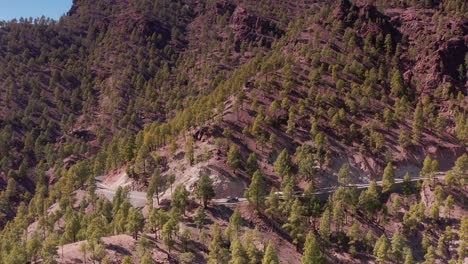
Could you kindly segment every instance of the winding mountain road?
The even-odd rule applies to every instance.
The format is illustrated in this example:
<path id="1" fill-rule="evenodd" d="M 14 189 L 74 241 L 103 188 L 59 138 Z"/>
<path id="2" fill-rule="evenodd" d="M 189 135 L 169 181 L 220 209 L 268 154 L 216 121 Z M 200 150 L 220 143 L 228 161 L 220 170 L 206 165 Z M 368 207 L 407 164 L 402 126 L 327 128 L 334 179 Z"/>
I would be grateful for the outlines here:
<path id="1" fill-rule="evenodd" d="M 128 195 L 129 201 L 134 207 L 141 208 L 145 206 L 147 202 L 147 193 L 138 191 L 130 191 Z M 112 200 L 115 195 L 117 189 L 104 184 L 98 180 L 97 183 L 97 188 L 96 192 L 100 194 L 109 200 Z M 230 205 L 239 204 L 247 202 L 247 199 L 243 197 L 237 198 L 225 197 L 211 200 L 211 204 L 220 205 Z M 315 194 L 318 195 L 329 194 L 334 192 L 338 186 L 329 187 L 318 189 Z M 371 183 L 365 183 L 361 184 L 350 184 L 343 187 L 353 187 L 359 189 L 365 189 L 369 187 Z M 437 172 L 433 178 L 434 179 L 442 180 L 445 178 L 446 172 Z M 422 180 L 429 179 L 429 177 L 420 177 L 411 178 L 411 182 Z M 399 178 L 395 180 L 395 184 L 402 184 L 405 179 Z M 377 185 L 380 186 L 382 185 L 382 181 L 376 181 Z M 157 205 L 157 202 L 155 198 L 153 198 L 153 204 Z M 283 193 L 278 192 L 278 196 L 281 198 Z M 300 197 L 301 193 L 296 196 Z"/>

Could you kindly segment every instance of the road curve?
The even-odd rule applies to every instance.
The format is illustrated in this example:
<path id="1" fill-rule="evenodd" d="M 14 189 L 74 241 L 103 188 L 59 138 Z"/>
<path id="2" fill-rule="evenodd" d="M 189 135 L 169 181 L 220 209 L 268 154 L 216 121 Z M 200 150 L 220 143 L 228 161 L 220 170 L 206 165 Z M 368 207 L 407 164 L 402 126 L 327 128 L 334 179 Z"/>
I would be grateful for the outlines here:
<path id="1" fill-rule="evenodd" d="M 128 195 L 129 200 L 133 207 L 141 208 L 147 204 L 147 192 L 130 191 Z M 117 190 L 113 189 L 102 183 L 99 180 L 96 185 L 97 187 L 96 193 L 100 194 L 109 200 L 112 200 Z M 233 199 L 228 197 L 224 198 L 214 199 L 210 203 L 217 205 L 231 205 L 243 203 L 247 202 L 247 199 L 243 197 Z M 314 193 L 317 195 L 321 195 L 334 192 L 338 186 L 332 187 L 327 187 L 319 189 Z M 353 187 L 359 189 L 365 189 L 369 187 L 371 183 L 366 183 L 362 184 L 350 184 L 342 187 Z M 437 172 L 432 179 L 435 179 L 441 180 L 444 179 L 446 172 Z M 411 182 L 428 179 L 431 179 L 430 177 L 420 177 L 411 178 Z M 400 184 L 404 182 L 404 178 L 395 179 L 395 184 Z M 376 181 L 377 185 L 380 186 L 382 185 L 382 181 Z M 157 205 L 157 201 L 153 197 L 153 204 Z M 282 193 L 278 192 L 279 199 L 282 197 Z M 296 196 L 300 197 L 301 193 Z"/>

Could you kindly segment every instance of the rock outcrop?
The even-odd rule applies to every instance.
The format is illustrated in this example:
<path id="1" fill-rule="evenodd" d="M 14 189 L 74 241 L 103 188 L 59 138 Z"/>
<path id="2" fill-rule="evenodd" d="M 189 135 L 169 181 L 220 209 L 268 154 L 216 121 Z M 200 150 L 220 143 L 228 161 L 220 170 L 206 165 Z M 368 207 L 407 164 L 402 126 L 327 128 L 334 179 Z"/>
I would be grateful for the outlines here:
<path id="1" fill-rule="evenodd" d="M 262 46 L 270 47 L 273 40 L 280 37 L 284 34 L 284 31 L 279 28 L 276 23 L 272 21 L 265 18 L 260 17 L 249 11 L 245 8 L 239 5 L 234 11 L 232 15 L 231 22 L 231 28 L 234 33 L 236 44 L 236 46 L 239 46 L 241 42 L 254 42 L 261 43 Z"/>

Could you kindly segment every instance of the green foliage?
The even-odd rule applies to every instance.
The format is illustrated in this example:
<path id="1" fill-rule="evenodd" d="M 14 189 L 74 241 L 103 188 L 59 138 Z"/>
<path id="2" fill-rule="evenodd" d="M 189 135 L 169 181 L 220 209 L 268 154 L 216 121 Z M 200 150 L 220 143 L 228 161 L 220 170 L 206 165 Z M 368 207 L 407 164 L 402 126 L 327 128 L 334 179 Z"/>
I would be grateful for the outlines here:
<path id="1" fill-rule="evenodd" d="M 373 252 L 376 257 L 377 262 L 379 263 L 383 263 L 387 260 L 389 256 L 388 255 L 390 247 L 390 244 L 388 240 L 385 235 L 382 235 L 377 241 L 375 245 L 374 250 Z"/>
<path id="2" fill-rule="evenodd" d="M 190 166 L 201 160 L 194 141 L 193 128 L 205 129 L 211 125 L 224 131 L 223 136 L 234 140 L 232 130 L 224 127 L 231 98 L 239 122 L 243 123 L 247 143 L 251 132 L 263 149 L 269 137 L 273 157 L 278 147 L 290 147 L 282 132 L 297 136 L 291 144 L 308 142 L 294 157 L 294 164 L 285 149 L 274 164 L 275 172 L 283 178 L 281 185 L 282 201 L 272 188 L 265 213 L 275 221 L 286 226 L 296 243 L 303 242 L 305 215 L 315 222 L 322 209 L 312 184 L 318 173 L 329 173 L 331 156 L 345 144 L 356 150 L 355 142 L 363 142 L 360 149 L 364 156 L 374 155 L 379 159 L 394 150 L 388 141 L 399 126 L 399 145 L 410 155 L 412 143 L 426 147 L 434 138 L 443 144 L 455 135 L 459 145 L 466 141 L 467 122 L 462 89 L 468 63 L 457 65 L 458 71 L 447 83 L 418 102 L 413 91 L 421 91 L 421 81 L 414 79 L 405 83 L 399 59 L 408 55 L 414 61 L 419 39 L 411 39 L 407 50 L 405 37 L 401 41 L 390 34 L 363 34 L 362 26 L 389 26 L 389 21 L 367 14 L 364 19 L 351 7 L 343 21 L 331 15 L 334 7 L 326 3 L 288 5 L 263 1 L 241 1 L 248 11 L 271 22 L 269 27 L 287 31 L 282 39 L 271 32 L 262 32 L 261 39 L 236 40 L 240 36 L 222 31 L 229 22 L 230 12 L 223 15 L 211 11 L 214 3 L 195 4 L 195 14 L 180 1 L 153 1 L 140 0 L 109 5 L 93 5 L 100 17 L 80 11 L 55 22 L 44 18 L 2 22 L 1 47 L 0 92 L 3 96 L 0 135 L 0 173 L 8 183 L 0 196 L 0 263 L 55 262 L 57 253 L 54 245 L 85 240 L 84 259 L 103 262 L 103 245 L 97 242 L 104 236 L 128 232 L 137 237 L 143 230 L 161 234 L 169 250 L 173 248 L 181 215 L 187 210 L 189 192 L 179 185 L 173 193 L 175 174 L 169 174 L 165 180 L 172 193 L 171 217 L 162 209 L 152 209 L 152 198 L 155 193 L 157 200 L 164 187 L 159 169 L 166 169 L 158 152 L 168 150 L 170 158 L 178 158 L 178 142 L 185 138 L 185 157 Z M 361 209 L 373 217 L 382 206 L 378 189 L 374 182 L 361 194 L 356 208 L 356 195 L 339 189 L 321 218 L 320 235 L 327 240 L 331 237 L 331 217 L 338 231 L 343 227 L 342 219 Z M 129 190 L 118 189 L 111 204 L 96 196 L 95 176 L 100 176 L 127 165 L 128 176 L 137 181 L 148 181 L 148 197 L 151 202 L 146 226 L 139 210 L 132 207 L 127 196 Z M 434 9 L 434 29 L 445 29 L 446 16 L 465 17 L 467 5 L 462 1 L 452 0 L 436 5 L 431 1 L 380 1 L 375 2 L 384 13 L 386 5 L 398 9 L 402 4 Z M 259 263 L 261 257 L 253 242 L 224 241 L 221 235 L 215 263 L 227 263 L 227 245 L 231 244 L 232 263 Z M 260 173 L 256 155 L 253 151 L 245 163 L 245 170 L 253 179 L 246 193 L 249 203 L 259 209 L 263 207 L 266 181 Z M 403 218 L 404 232 L 415 232 L 427 227 L 424 204 L 410 205 Z M 466 184 L 467 157 L 465 153 L 445 178 L 449 193 L 459 193 L 457 188 Z M 412 249 L 402 250 L 395 233 L 390 250 L 375 252 L 379 261 L 391 258 L 413 263 Z M 428 209 L 430 218 L 438 218 L 441 205 L 449 219 L 455 200 L 450 194 L 445 200 L 436 187 L 437 205 Z M 209 177 L 202 176 L 194 194 L 205 205 L 215 196 Z M 228 164 L 235 172 L 242 167 L 241 153 L 231 148 L 228 153 Z M 437 160 L 425 162 L 421 174 L 433 178 L 439 166 Z M 383 192 L 390 192 L 394 179 L 393 169 L 386 169 L 383 178 Z M 338 174 L 338 181 L 344 185 L 350 184 L 349 165 L 343 165 Z M 362 250 L 357 234 L 359 230 L 354 224 L 348 232 L 355 250 Z M 112 28 L 117 13 L 127 9 L 135 11 L 139 16 L 128 16 Z M 198 228 L 203 228 L 207 218 L 201 206 L 193 217 Z M 450 252 L 452 257 L 463 261 L 468 241 L 461 239 L 457 254 Z M 77 209 L 73 194 L 77 188 L 86 189 L 87 195 Z M 146 27 L 156 21 L 161 22 L 162 32 L 148 33 Z M 203 20 L 207 10 L 212 17 L 205 24 L 207 31 L 190 22 Z M 24 235 L 26 227 L 34 221 L 38 221 L 38 233 Z M 310 115 L 312 140 L 303 137 L 308 125 L 303 122 Z M 179 262 L 193 263 L 195 256 L 183 252 Z M 405 176 L 404 194 L 411 195 L 411 185 Z M 48 215 L 48 208 L 57 201 L 60 210 Z M 244 113 L 258 112 L 253 125 Z M 460 33 L 448 30 L 443 38 L 451 39 Z M 295 198 L 307 182 L 300 205 Z M 89 10 L 90 1 L 80 1 L 81 10 Z M 406 127 L 412 111 L 413 115 L 412 134 Z M 210 153 L 205 147 L 202 160 L 210 160 Z M 201 49 L 189 49 L 201 41 L 205 44 Z M 310 43 L 298 42 L 299 37 L 310 38 Z M 380 225 L 385 223 L 385 207 L 383 207 Z M 141 262 L 152 262 L 145 252 Z M 238 226 L 237 211 L 231 225 Z M 315 30 L 312 36 L 307 28 L 312 25 Z M 245 101 L 251 101 L 253 107 L 249 109 Z M 273 97 L 268 112 L 264 109 Z M 193 37 L 193 32 L 207 32 Z M 324 43 L 323 36 L 333 36 Z M 266 80 L 256 80 L 259 73 Z M 297 172 L 302 179 L 292 177 Z M 367 128 L 362 121 L 370 121 Z"/>
<path id="3" fill-rule="evenodd" d="M 292 163 L 288 152 L 285 148 L 279 155 L 276 160 L 274 164 L 275 172 L 280 176 L 283 178 L 284 176 L 289 175 L 292 173 Z"/>
<path id="4" fill-rule="evenodd" d="M 411 205 L 409 211 L 404 214 L 403 221 L 403 227 L 404 227 L 406 231 L 414 231 L 417 229 L 417 225 L 422 221 L 424 220 L 425 216 L 425 207 L 423 203 L 419 203 L 417 204 Z"/>
<path id="5" fill-rule="evenodd" d="M 264 201 L 265 192 L 264 187 L 263 176 L 262 174 L 258 169 L 253 175 L 251 183 L 249 187 L 245 192 L 245 196 L 251 205 L 254 205 L 257 210 L 263 205 Z"/>
<path id="6" fill-rule="evenodd" d="M 131 256 L 125 256 L 123 260 L 122 264 L 132 264 L 133 263 L 130 257 Z"/>
<path id="7" fill-rule="evenodd" d="M 318 243 L 316 238 L 313 232 L 309 232 L 306 238 L 306 241 L 304 247 L 304 253 L 302 257 L 302 263 L 305 264 L 317 264 L 326 263 L 325 257 L 324 257 L 319 244 Z"/>
<path id="8" fill-rule="evenodd" d="M 347 185 L 351 183 L 351 176 L 350 167 L 348 163 L 344 163 L 346 164 L 343 164 L 338 173 L 338 182 L 341 184 L 346 186 Z"/>
<path id="9" fill-rule="evenodd" d="M 298 199 L 296 199 L 292 205 L 291 211 L 286 224 L 282 225 L 284 229 L 288 230 L 290 235 L 293 240 L 293 243 L 297 245 L 302 244 L 305 238 L 304 235 L 306 231 L 305 219 L 303 215 L 304 209 Z"/>
<path id="10" fill-rule="evenodd" d="M 147 193 L 147 195 L 148 199 L 152 201 L 154 193 L 155 195 L 156 193 L 157 202 L 159 205 L 159 193 L 162 187 L 162 183 L 163 184 L 161 176 L 159 170 L 155 170 L 148 186 Z"/>
<path id="11" fill-rule="evenodd" d="M 202 174 L 199 181 L 198 180 L 197 186 L 195 191 L 197 199 L 198 197 L 205 208 L 206 208 L 209 201 L 215 196 L 215 192 L 213 187 L 213 183 L 209 176 L 205 174 Z"/>
<path id="12" fill-rule="evenodd" d="M 387 192 L 391 190 L 395 182 L 395 172 L 393 168 L 393 166 L 391 162 L 389 162 L 384 170 L 383 176 L 382 179 L 382 186 L 383 192 Z"/>
<path id="13" fill-rule="evenodd" d="M 253 174 L 257 169 L 258 171 L 257 154 L 254 152 L 253 152 L 249 154 L 246 165 L 246 171 L 249 175 L 253 175 Z"/>
<path id="14" fill-rule="evenodd" d="M 412 139 L 414 143 L 418 143 L 421 137 L 421 133 L 422 133 L 424 119 L 423 118 L 422 108 L 421 103 L 418 103 L 414 113 L 413 120 L 413 132 Z"/>
<path id="15" fill-rule="evenodd" d="M 138 239 L 138 232 L 139 232 L 143 231 L 144 225 L 144 218 L 140 210 L 138 209 L 131 208 L 129 214 L 128 221 L 126 227 L 127 232 L 129 232 L 133 235 L 134 239 Z"/>
<path id="16" fill-rule="evenodd" d="M 242 224 L 242 218 L 239 210 L 237 208 L 231 216 L 229 220 L 230 226 L 236 233 L 238 232 Z"/>
<path id="17" fill-rule="evenodd" d="M 280 263 L 276 250 L 271 241 L 268 241 L 268 242 L 263 259 L 262 260 L 262 264 L 280 264 Z"/>
<path id="18" fill-rule="evenodd" d="M 273 188 L 272 188 L 269 195 L 266 200 L 265 203 L 267 207 L 265 211 L 266 214 L 273 218 L 278 218 L 280 215 L 281 214 L 280 209 L 280 203 L 278 195 L 276 193 L 277 190 Z"/>
<path id="19" fill-rule="evenodd" d="M 316 174 L 315 161 L 313 157 L 313 152 L 311 146 L 307 145 L 303 145 L 296 150 L 296 155 L 295 153 L 298 171 L 298 172 L 305 180 L 309 181 L 313 181 Z M 278 166 L 282 166 L 284 165 L 278 164 Z"/>
<path id="20" fill-rule="evenodd" d="M 177 221 L 172 217 L 163 225 L 162 232 L 162 236 L 163 240 L 169 251 L 170 252 L 173 247 L 175 242 L 174 239 L 175 234 L 177 234 L 179 227 Z"/>
<path id="21" fill-rule="evenodd" d="M 454 203 L 455 203 L 454 199 L 452 195 L 448 195 L 446 199 L 445 200 L 444 204 L 445 210 L 446 213 L 448 218 L 450 218 L 450 214 L 452 210 L 454 207 Z"/>
<path id="22" fill-rule="evenodd" d="M 331 214 L 329 208 L 326 208 L 322 215 L 322 216 L 320 220 L 319 233 L 322 238 L 322 239 L 327 240 L 329 239 L 331 232 Z"/>
<path id="23" fill-rule="evenodd" d="M 185 147 L 185 157 L 187 161 L 190 165 L 192 165 L 194 161 L 194 147 L 193 138 L 190 137 L 187 141 Z"/>
<path id="24" fill-rule="evenodd" d="M 391 253 L 394 259 L 400 262 L 403 260 L 404 254 L 403 256 L 404 252 L 405 242 L 401 233 L 400 233 L 398 229 L 394 234 L 391 241 Z"/>
<path id="25" fill-rule="evenodd" d="M 233 170 L 235 175 L 236 170 L 240 168 L 241 166 L 241 155 L 239 149 L 236 145 L 231 145 L 227 157 L 227 163 Z"/>
<path id="26" fill-rule="evenodd" d="M 238 238 L 235 238 L 233 242 L 232 241 L 230 249 L 231 253 L 231 260 L 228 262 L 231 264 L 237 264 L 248 263 L 248 259 L 245 250 L 240 241 Z"/>
<path id="27" fill-rule="evenodd" d="M 188 202 L 189 192 L 188 192 L 183 184 L 178 184 L 180 185 L 177 185 L 173 193 L 172 194 L 172 198 L 171 209 L 177 214 L 185 214 L 186 207 Z"/>
<path id="28" fill-rule="evenodd" d="M 195 259 L 195 255 L 193 253 L 189 252 L 185 252 L 179 255 L 179 262 L 183 264 L 188 264 L 193 263 L 193 262 Z"/>
<path id="29" fill-rule="evenodd" d="M 368 189 L 360 194 L 359 199 L 359 207 L 366 211 L 368 215 L 373 216 L 377 209 L 379 209 L 381 205 L 379 198 L 379 193 L 377 189 L 377 185 L 375 181 L 372 181 Z"/>
<path id="30" fill-rule="evenodd" d="M 222 238 L 221 229 L 219 225 L 218 224 L 214 224 L 211 229 L 211 233 L 212 239 L 208 248 L 209 250 L 208 258 L 207 260 L 209 264 L 218 264 L 227 263 L 229 254 L 227 249 L 223 247 L 223 242 Z"/>

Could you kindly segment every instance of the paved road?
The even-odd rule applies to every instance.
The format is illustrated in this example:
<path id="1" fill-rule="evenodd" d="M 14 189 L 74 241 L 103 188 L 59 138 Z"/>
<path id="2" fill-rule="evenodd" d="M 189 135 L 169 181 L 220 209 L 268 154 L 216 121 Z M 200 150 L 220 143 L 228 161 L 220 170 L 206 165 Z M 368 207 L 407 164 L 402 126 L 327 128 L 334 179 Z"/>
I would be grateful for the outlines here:
<path id="1" fill-rule="evenodd" d="M 147 192 L 130 191 L 128 195 L 129 200 L 131 204 L 135 207 L 144 207 L 147 202 Z M 113 197 L 115 196 L 116 190 L 109 188 L 108 186 L 99 182 L 96 184 L 97 188 L 96 192 L 99 194 L 103 195 L 107 199 L 112 201 Z M 158 204 L 157 203 L 154 198 L 154 204 Z"/>
<path id="2" fill-rule="evenodd" d="M 147 192 L 130 191 L 128 195 L 129 201 L 134 207 L 141 208 L 145 206 L 147 202 Z M 111 188 L 104 184 L 99 181 L 97 183 L 97 193 L 103 195 L 106 199 L 112 200 L 117 190 Z M 226 198 L 213 199 L 211 202 L 212 204 L 221 205 L 231 205 L 243 203 L 247 202 L 247 198 L 238 198 L 234 199 L 226 197 Z M 333 193 L 337 187 L 329 187 L 318 189 L 315 194 L 318 195 Z M 353 187 L 359 189 L 365 189 L 369 187 L 371 183 L 366 183 L 362 184 L 350 184 L 343 187 Z M 437 172 L 434 178 L 439 180 L 444 179 L 446 172 Z M 410 180 L 412 182 L 421 180 L 428 179 L 428 177 L 415 177 Z M 404 181 L 401 177 L 395 180 L 395 184 L 400 184 Z M 382 181 L 376 181 L 377 185 L 380 186 L 382 185 Z M 153 197 L 153 204 L 157 206 L 157 201 Z M 278 192 L 279 199 L 282 197 L 282 193 Z M 296 196 L 301 196 L 300 192 Z"/>

